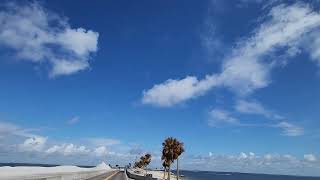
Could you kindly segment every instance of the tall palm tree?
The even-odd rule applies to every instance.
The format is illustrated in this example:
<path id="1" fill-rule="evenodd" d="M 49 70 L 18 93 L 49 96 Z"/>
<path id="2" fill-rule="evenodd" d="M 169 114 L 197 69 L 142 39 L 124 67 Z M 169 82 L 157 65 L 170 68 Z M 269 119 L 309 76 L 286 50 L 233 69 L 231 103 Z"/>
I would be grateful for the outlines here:
<path id="1" fill-rule="evenodd" d="M 184 148 L 184 144 L 181 142 L 177 140 L 175 143 L 175 158 L 177 161 L 177 167 L 176 165 L 177 170 L 177 174 L 176 179 L 178 180 L 179 178 L 179 156 L 185 151 Z"/>
<path id="2" fill-rule="evenodd" d="M 163 179 L 165 179 L 165 176 L 167 168 L 168 168 L 168 164 L 166 160 L 164 160 L 162 164 L 162 165 L 164 168 L 164 175 Z"/>
<path id="3" fill-rule="evenodd" d="M 175 157 L 176 141 L 178 141 L 174 138 L 170 137 L 166 139 L 165 140 L 162 144 L 163 145 L 162 156 L 162 160 L 164 160 L 167 164 L 168 162 L 168 180 L 170 180 L 170 169 L 171 165 L 174 161 L 176 156 Z"/>
<path id="4" fill-rule="evenodd" d="M 177 180 L 178 180 L 179 176 L 179 156 L 185 151 L 184 148 L 184 144 L 176 139 L 177 138 L 170 137 L 166 139 L 165 140 L 162 145 L 163 145 L 162 160 L 163 160 L 168 163 L 168 179 L 170 179 L 170 170 L 171 164 L 175 161 L 173 160 L 177 160 Z"/>

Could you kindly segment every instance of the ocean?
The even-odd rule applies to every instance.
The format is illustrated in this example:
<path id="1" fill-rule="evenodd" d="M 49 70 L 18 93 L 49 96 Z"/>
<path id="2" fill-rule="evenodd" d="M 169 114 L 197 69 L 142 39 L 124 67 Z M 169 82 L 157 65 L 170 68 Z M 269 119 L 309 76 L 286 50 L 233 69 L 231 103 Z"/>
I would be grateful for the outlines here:
<path id="1" fill-rule="evenodd" d="M 320 177 L 309 177 L 297 176 L 277 175 L 255 174 L 247 173 L 242 173 L 226 172 L 222 172 L 202 171 L 184 171 L 182 170 L 180 174 L 184 175 L 186 180 L 320 180 Z"/>

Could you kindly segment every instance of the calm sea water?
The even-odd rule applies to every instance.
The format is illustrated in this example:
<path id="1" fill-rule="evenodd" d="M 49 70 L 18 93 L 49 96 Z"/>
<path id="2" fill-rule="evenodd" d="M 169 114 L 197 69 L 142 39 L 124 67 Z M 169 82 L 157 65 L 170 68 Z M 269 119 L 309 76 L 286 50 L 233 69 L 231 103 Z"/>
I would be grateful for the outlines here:
<path id="1" fill-rule="evenodd" d="M 193 172 L 195 171 L 181 171 L 181 175 L 182 173 L 184 175 L 186 180 L 320 180 L 320 177 L 309 177 L 295 176 L 275 175 L 256 174 L 242 173 L 235 173 L 221 172 L 201 171 Z"/>

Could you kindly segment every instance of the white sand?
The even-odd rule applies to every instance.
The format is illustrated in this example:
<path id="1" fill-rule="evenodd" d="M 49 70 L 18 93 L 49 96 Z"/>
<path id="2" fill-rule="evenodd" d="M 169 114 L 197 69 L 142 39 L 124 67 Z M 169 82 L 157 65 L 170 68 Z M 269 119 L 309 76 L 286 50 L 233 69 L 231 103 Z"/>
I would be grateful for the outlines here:
<path id="1" fill-rule="evenodd" d="M 10 167 L 6 166 L 4 167 L 0 167 L 0 179 L 30 179 L 34 178 L 53 177 L 62 177 L 67 176 L 71 178 L 76 176 L 79 177 L 81 176 L 86 177 L 93 176 L 104 173 L 109 171 L 113 171 L 110 167 L 103 162 L 103 163 L 100 164 L 93 168 L 82 168 L 75 166 L 67 166 L 45 167 L 29 167 L 25 166 L 17 167 Z"/>

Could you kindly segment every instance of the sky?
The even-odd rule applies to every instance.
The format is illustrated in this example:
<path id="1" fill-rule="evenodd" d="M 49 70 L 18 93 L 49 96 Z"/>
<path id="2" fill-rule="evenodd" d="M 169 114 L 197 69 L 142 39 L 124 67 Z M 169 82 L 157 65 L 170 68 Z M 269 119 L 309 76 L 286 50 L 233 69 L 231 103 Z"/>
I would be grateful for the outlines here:
<path id="1" fill-rule="evenodd" d="M 1 1 L 0 6 L 0 162 L 15 162 L 94 165 L 100 162 L 123 165 L 133 161 L 145 152 L 151 153 L 153 157 L 150 167 L 160 167 L 162 142 L 166 138 L 172 136 L 182 141 L 186 150 L 181 159 L 181 169 L 193 170 L 231 171 L 261 173 L 320 176 L 320 110 L 320 72 L 320 10 L 319 1 L 245 0 L 222 1 L 217 0 L 195 1 L 170 0 L 154 1 L 145 0 L 139 1 L 122 0 L 96 1 L 23 1 Z"/>

